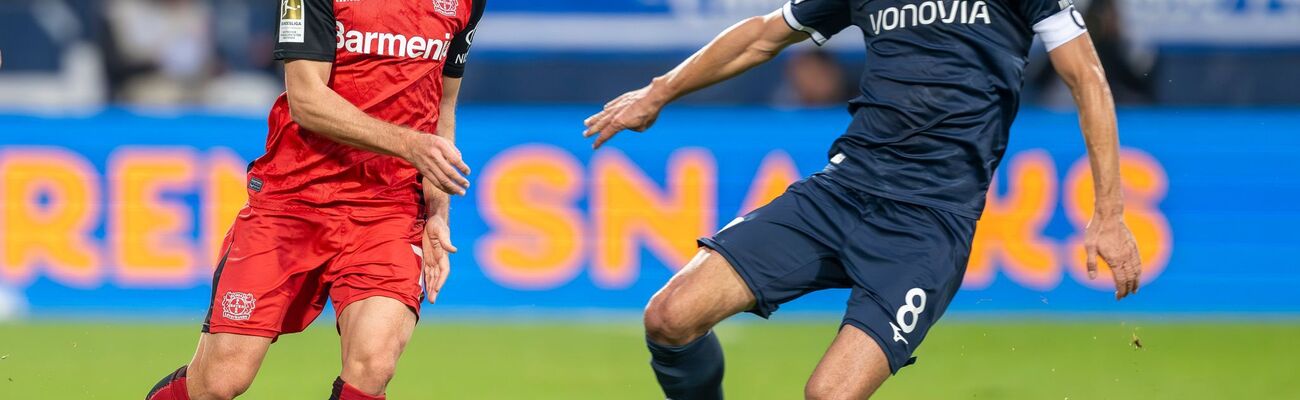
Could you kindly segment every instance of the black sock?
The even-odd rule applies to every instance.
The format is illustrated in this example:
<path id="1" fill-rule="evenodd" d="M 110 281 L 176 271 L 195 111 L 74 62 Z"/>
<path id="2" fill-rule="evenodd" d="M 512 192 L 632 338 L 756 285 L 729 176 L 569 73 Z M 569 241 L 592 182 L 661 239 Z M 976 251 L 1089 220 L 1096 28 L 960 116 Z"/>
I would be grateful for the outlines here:
<path id="1" fill-rule="evenodd" d="M 683 346 L 670 346 L 658 344 L 647 338 L 647 345 L 652 356 L 651 365 L 666 397 L 671 400 L 722 399 L 722 382 L 724 370 L 724 358 L 722 348 L 715 334 L 711 330 L 703 336 Z"/>

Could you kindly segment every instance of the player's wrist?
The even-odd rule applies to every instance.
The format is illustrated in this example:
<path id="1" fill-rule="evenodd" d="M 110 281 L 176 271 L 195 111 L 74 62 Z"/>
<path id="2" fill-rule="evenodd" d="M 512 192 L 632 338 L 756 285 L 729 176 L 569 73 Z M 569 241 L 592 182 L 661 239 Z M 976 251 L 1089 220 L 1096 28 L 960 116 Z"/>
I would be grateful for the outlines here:
<path id="1" fill-rule="evenodd" d="M 451 195 L 445 192 L 432 183 L 426 180 L 422 183 L 424 206 L 427 213 L 431 215 L 445 212 L 449 207 Z"/>
<path id="2" fill-rule="evenodd" d="M 647 87 L 646 94 L 644 99 L 657 108 L 661 108 L 676 98 L 676 92 L 666 77 L 655 77 Z"/>
<path id="3" fill-rule="evenodd" d="M 414 150 L 419 147 L 418 142 L 419 137 L 411 132 L 410 130 L 403 128 L 397 130 L 396 134 L 398 138 L 397 143 L 397 147 L 394 151 L 395 155 L 408 161 L 412 161 Z"/>
<path id="4" fill-rule="evenodd" d="M 426 196 L 426 209 L 431 213 L 439 213 L 449 208 L 450 199 L 450 195 L 440 190 L 434 190 L 434 192 Z"/>
<path id="5" fill-rule="evenodd" d="M 421 153 L 426 152 L 432 146 L 438 145 L 430 141 L 430 139 L 442 139 L 434 135 L 416 130 L 402 127 L 398 132 L 400 144 L 399 149 L 396 155 L 412 163 L 416 162 L 415 160 L 421 157 Z"/>
<path id="6" fill-rule="evenodd" d="M 1122 222 L 1123 219 L 1124 209 L 1122 202 L 1108 203 L 1098 202 L 1094 209 L 1094 219 L 1104 222 Z"/>

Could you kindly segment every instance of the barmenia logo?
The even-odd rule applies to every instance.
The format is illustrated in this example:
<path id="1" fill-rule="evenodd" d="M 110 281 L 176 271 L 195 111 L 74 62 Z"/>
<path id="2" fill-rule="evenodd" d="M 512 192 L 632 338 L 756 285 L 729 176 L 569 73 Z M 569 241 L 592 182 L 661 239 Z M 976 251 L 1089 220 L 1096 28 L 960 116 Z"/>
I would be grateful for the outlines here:
<path id="1" fill-rule="evenodd" d="M 381 32 L 365 32 L 354 30 L 347 30 L 342 22 L 337 22 L 337 48 L 354 53 L 398 57 L 443 60 L 450 50 L 451 34 L 445 34 L 445 39 L 429 39 L 419 36 L 408 37 L 404 35 Z"/>

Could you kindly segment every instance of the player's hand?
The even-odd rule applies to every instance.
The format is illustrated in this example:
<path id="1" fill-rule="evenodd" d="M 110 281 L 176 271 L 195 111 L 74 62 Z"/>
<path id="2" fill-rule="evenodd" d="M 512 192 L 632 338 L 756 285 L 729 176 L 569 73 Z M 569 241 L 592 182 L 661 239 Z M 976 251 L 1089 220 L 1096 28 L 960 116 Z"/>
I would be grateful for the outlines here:
<path id="1" fill-rule="evenodd" d="M 1095 215 L 1086 228 L 1085 241 L 1086 261 L 1089 279 L 1096 279 L 1099 257 L 1109 265 L 1116 285 L 1116 300 L 1122 299 L 1130 294 L 1137 293 L 1141 276 L 1141 263 L 1138 249 L 1133 235 L 1120 217 L 1101 218 Z"/>
<path id="2" fill-rule="evenodd" d="M 413 133 L 405 136 L 402 156 L 409 162 L 428 180 L 444 193 L 464 195 L 470 183 L 464 175 L 468 175 L 470 170 L 463 160 L 460 152 L 451 141 L 435 135 L 422 133 Z"/>
<path id="3" fill-rule="evenodd" d="M 584 137 L 597 136 L 592 146 L 596 150 L 618 133 L 624 130 L 631 130 L 637 132 L 643 132 L 651 127 L 656 121 L 662 108 L 665 103 L 651 96 L 652 85 L 644 88 L 626 93 L 607 103 L 602 111 L 586 119 L 584 123 L 587 129 L 583 132 Z"/>
<path id="4" fill-rule="evenodd" d="M 458 250 L 451 242 L 447 215 L 431 215 L 426 219 L 422 243 L 423 261 L 422 259 L 423 279 L 427 292 L 427 299 L 431 304 L 436 302 L 437 297 L 446 281 L 450 272 L 449 253 L 454 253 Z"/>

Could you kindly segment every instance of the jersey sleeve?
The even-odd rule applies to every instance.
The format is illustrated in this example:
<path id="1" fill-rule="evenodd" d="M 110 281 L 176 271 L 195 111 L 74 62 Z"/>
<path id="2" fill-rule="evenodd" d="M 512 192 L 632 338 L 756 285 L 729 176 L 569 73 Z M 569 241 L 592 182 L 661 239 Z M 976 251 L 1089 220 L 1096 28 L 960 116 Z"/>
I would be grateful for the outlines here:
<path id="1" fill-rule="evenodd" d="M 1025 20 L 1029 22 L 1035 34 L 1039 35 L 1049 52 L 1057 47 L 1064 44 L 1085 33 L 1086 29 L 1082 16 L 1070 0 L 1020 0 L 1020 11 Z"/>
<path id="2" fill-rule="evenodd" d="M 443 75 L 447 77 L 458 78 L 463 77 L 468 56 L 478 24 L 484 12 L 487 0 L 472 0 L 472 13 L 468 22 L 464 28 L 454 37 L 450 48 L 448 61 L 443 70 Z"/>
<path id="3" fill-rule="evenodd" d="M 278 60 L 301 59 L 334 62 L 336 46 L 336 22 L 332 0 L 280 0 L 279 27 L 273 56 Z"/>
<path id="4" fill-rule="evenodd" d="M 825 43 L 829 38 L 851 25 L 851 8 L 848 0 L 792 0 L 783 6 L 782 12 L 786 23 L 793 29 L 809 34 L 814 42 L 819 46 Z"/>

